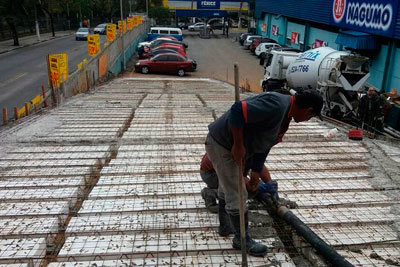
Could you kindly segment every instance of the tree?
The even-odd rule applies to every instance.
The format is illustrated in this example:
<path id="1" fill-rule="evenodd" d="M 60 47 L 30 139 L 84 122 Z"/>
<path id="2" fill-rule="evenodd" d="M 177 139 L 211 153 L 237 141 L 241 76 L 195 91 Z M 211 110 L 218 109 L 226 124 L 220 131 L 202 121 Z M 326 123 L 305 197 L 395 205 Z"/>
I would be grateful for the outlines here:
<path id="1" fill-rule="evenodd" d="M 154 7 L 156 8 L 151 8 L 149 11 L 149 17 L 153 18 L 156 20 L 157 24 L 169 24 L 170 22 L 171 14 L 169 9 L 162 7 Z"/>
<path id="2" fill-rule="evenodd" d="M 27 17 L 27 12 L 25 8 L 26 2 L 23 0 L 11 0 L 13 1 L 5 0 L 0 0 L 0 17 L 4 18 L 12 34 L 14 42 L 14 46 L 19 46 L 19 41 L 18 34 L 16 26 L 18 22 L 23 20 L 24 17 Z"/>

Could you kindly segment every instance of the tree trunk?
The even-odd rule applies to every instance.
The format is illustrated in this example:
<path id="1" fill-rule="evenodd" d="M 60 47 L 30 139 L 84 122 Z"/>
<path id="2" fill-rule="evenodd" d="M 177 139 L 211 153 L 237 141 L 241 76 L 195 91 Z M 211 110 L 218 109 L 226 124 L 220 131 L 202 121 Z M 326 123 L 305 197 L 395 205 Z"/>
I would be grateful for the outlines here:
<path id="1" fill-rule="evenodd" d="M 46 14 L 50 17 L 51 28 L 52 32 L 52 36 L 55 37 L 54 25 L 53 18 L 52 14 L 45 8 L 42 5 L 41 8 L 44 12 Z"/>
<path id="2" fill-rule="evenodd" d="M 14 20 L 11 18 L 6 18 L 6 21 L 12 33 L 14 42 L 14 46 L 19 46 L 19 42 L 18 35 L 15 24 L 14 25 Z"/>

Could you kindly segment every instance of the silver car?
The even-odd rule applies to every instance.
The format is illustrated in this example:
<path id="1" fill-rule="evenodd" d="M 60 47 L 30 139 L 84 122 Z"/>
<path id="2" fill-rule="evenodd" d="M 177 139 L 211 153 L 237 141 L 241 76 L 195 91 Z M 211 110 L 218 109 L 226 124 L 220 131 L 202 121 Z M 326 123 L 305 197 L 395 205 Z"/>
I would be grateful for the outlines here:
<path id="1" fill-rule="evenodd" d="M 210 28 L 210 25 L 208 24 L 206 25 L 205 23 L 201 22 L 194 24 L 189 26 L 188 29 L 190 31 L 198 31 L 205 27 Z"/>
<path id="2" fill-rule="evenodd" d="M 108 24 L 101 24 L 97 25 L 94 29 L 94 33 L 97 34 L 104 34 L 102 35 L 106 34 L 106 25 Z"/>
<path id="3" fill-rule="evenodd" d="M 87 40 L 87 37 L 89 33 L 89 28 L 79 28 L 75 34 L 75 39 L 78 40 Z"/>

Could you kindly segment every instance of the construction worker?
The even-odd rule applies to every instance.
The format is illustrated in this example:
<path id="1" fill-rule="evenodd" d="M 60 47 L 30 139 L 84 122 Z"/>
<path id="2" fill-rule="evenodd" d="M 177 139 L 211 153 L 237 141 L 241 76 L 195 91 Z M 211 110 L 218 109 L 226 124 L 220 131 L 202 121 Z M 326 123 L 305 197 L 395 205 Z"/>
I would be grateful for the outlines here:
<path id="1" fill-rule="evenodd" d="M 241 249 L 240 236 L 240 230 L 239 195 L 238 191 L 239 181 L 237 176 L 247 159 L 251 159 L 252 173 L 250 181 L 250 186 L 257 186 L 259 182 L 265 161 L 271 148 L 280 141 L 287 130 L 292 119 L 296 122 L 307 121 L 320 114 L 323 104 L 322 98 L 317 91 L 311 89 L 298 92 L 293 96 L 272 92 L 263 93 L 237 102 L 217 120 L 208 126 L 209 130 L 205 144 L 205 148 L 218 176 L 218 187 L 219 209 L 226 211 L 234 228 L 233 248 Z M 248 220 L 247 211 L 245 211 L 246 246 L 248 253 L 254 256 L 264 256 L 267 252 L 267 247 L 252 240 L 248 233 Z M 248 196 L 247 191 L 243 190 L 243 197 L 246 202 Z M 220 221 L 220 228 L 224 227 L 225 221 Z M 244 190 L 246 184 L 242 183 Z"/>
<path id="2" fill-rule="evenodd" d="M 206 153 L 205 153 L 202 159 L 200 167 L 200 175 L 203 181 L 206 183 L 207 187 L 204 187 L 201 192 L 201 195 L 205 202 L 205 205 L 208 211 L 212 213 L 218 213 L 217 195 L 218 189 L 218 178 L 212 163 L 208 157 Z M 246 184 L 246 188 L 249 193 L 255 196 L 257 193 L 257 188 L 255 188 L 249 184 L 249 180 L 247 176 L 248 171 L 246 167 L 243 176 L 244 180 Z M 271 178 L 268 169 L 264 166 L 263 170 L 261 174 L 261 180 L 265 183 L 271 183 Z"/>

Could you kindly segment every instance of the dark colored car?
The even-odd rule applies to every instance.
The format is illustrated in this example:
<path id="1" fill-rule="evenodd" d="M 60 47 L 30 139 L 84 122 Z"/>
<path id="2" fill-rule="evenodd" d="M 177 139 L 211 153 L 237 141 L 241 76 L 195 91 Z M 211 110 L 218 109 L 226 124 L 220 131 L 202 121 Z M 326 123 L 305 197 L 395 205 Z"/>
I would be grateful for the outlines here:
<path id="1" fill-rule="evenodd" d="M 239 38 L 239 41 L 240 45 L 243 45 L 245 40 L 246 40 L 247 36 L 252 35 L 251 33 L 242 33 Z"/>
<path id="2" fill-rule="evenodd" d="M 165 54 L 160 54 L 150 59 L 140 60 L 135 64 L 135 71 L 140 72 L 144 74 L 151 72 L 172 73 L 177 73 L 180 77 L 184 76 L 186 72 L 192 72 L 197 66 L 196 62 L 181 55 L 174 53 L 163 53 Z"/>
<path id="3" fill-rule="evenodd" d="M 180 41 L 168 40 L 161 39 L 157 39 L 153 41 L 152 41 L 150 45 L 151 48 L 154 48 L 158 46 L 163 43 L 172 43 L 182 45 L 186 48 L 189 46 L 185 43 Z"/>
<path id="4" fill-rule="evenodd" d="M 262 39 L 257 39 L 253 40 L 252 44 L 250 46 L 250 50 L 254 55 L 255 51 L 255 50 L 259 44 L 264 43 L 277 43 L 274 39 L 266 38 L 260 38 Z"/>
<path id="5" fill-rule="evenodd" d="M 302 52 L 301 50 L 284 45 L 285 46 L 278 47 L 274 47 L 270 49 L 265 53 L 263 53 L 260 55 L 260 59 L 259 63 L 260 65 L 264 65 L 265 60 L 271 53 L 271 51 L 281 51 L 294 52 L 298 52 L 298 53 Z"/>

